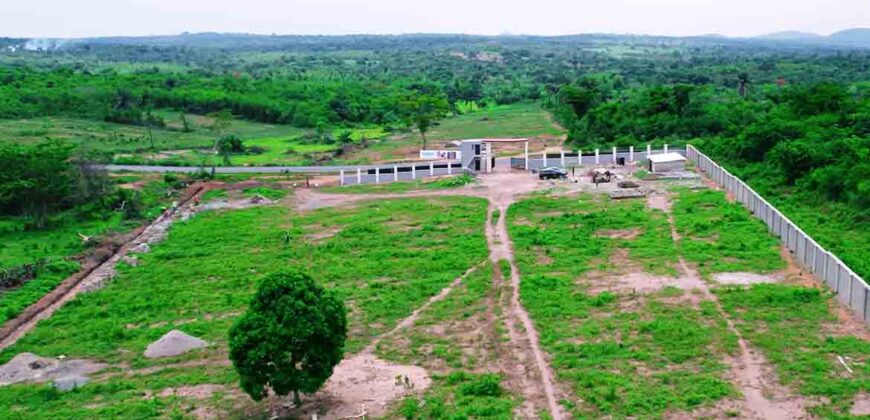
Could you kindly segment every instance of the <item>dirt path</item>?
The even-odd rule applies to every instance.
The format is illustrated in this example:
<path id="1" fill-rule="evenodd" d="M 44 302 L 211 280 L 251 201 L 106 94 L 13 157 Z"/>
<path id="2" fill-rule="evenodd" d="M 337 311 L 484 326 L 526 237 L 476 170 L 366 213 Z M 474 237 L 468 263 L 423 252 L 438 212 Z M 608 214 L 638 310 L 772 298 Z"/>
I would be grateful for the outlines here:
<path id="1" fill-rule="evenodd" d="M 692 282 L 708 301 L 712 301 L 725 322 L 729 331 L 737 337 L 740 354 L 730 361 L 732 379 L 743 394 L 742 418 L 768 419 L 798 419 L 807 417 L 802 398 L 793 396 L 791 392 L 780 384 L 763 356 L 751 348 L 724 309 L 716 296 L 696 271 L 690 268 L 681 255 L 678 260 L 680 269 L 685 277 L 696 280 Z M 671 211 L 670 197 L 666 194 L 660 194 L 648 201 L 648 205 L 666 211 L 672 236 L 676 242 L 680 240 Z"/>
<path id="2" fill-rule="evenodd" d="M 520 302 L 520 276 L 514 260 L 505 217 L 508 208 L 519 196 L 539 189 L 543 185 L 528 173 L 501 171 L 481 177 L 480 183 L 456 189 L 376 194 L 326 194 L 311 190 L 300 190 L 296 193 L 295 204 L 297 209 L 304 211 L 327 207 L 348 205 L 363 201 L 402 198 L 452 195 L 457 196 L 473 196 L 487 199 L 490 203 L 485 230 L 491 259 L 498 275 L 503 274 L 497 266 L 499 261 L 506 260 L 510 263 L 510 273 L 503 273 L 504 277 L 509 279 L 510 295 L 505 304 L 504 319 L 510 342 L 512 363 L 508 363 L 508 375 L 515 391 L 519 392 L 526 400 L 539 407 L 527 407 L 526 414 L 533 416 L 541 409 L 546 409 L 555 420 L 565 418 L 562 408 L 557 401 L 557 390 L 553 379 L 554 375 L 539 344 L 539 335 L 530 317 Z M 461 282 L 462 276 L 447 287 L 381 338 L 385 337 L 412 325 L 419 314 L 433 303 L 446 297 L 450 290 Z M 379 338 L 359 355 L 370 354 Z M 494 224 L 492 217 L 495 209 L 499 210 L 499 216 Z"/>

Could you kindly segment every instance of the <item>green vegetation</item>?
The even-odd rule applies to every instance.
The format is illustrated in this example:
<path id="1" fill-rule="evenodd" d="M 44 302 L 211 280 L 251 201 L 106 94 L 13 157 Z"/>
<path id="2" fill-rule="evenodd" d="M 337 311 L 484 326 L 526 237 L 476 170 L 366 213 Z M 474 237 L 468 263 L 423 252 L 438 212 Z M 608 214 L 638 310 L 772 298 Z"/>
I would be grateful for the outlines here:
<path id="1" fill-rule="evenodd" d="M 79 268 L 79 263 L 72 257 L 95 253 L 95 258 L 107 258 L 110 251 L 92 249 L 109 236 L 130 230 L 158 214 L 160 205 L 180 194 L 173 186 L 158 182 L 145 183 L 140 190 L 121 189 L 103 172 L 94 170 L 79 162 L 73 160 L 71 147 L 65 143 L 54 141 L 27 145 L 0 142 L 0 161 L 7 162 L 4 171 L 0 172 L 0 322 L 13 318 Z"/>
<path id="2" fill-rule="evenodd" d="M 605 201 L 598 196 L 552 198 L 541 196 L 520 201 L 508 210 L 509 230 L 515 245 L 517 262 L 522 276 L 521 297 L 540 334 L 541 343 L 550 355 L 557 377 L 572 388 L 577 399 L 565 403 L 576 416 L 659 416 L 669 410 L 691 410 L 737 393 L 727 379 L 723 357 L 735 351 L 737 338 L 728 333 L 725 323 L 710 301 L 702 301 L 698 308 L 679 300 L 684 293 L 678 289 L 667 289 L 643 299 L 633 292 L 600 291 L 601 285 L 583 278 L 592 270 L 608 272 L 640 264 L 646 272 L 674 275 L 678 249 L 672 243 L 667 219 L 663 212 L 645 209 L 642 202 Z M 626 250 L 627 260 L 615 259 L 620 250 Z"/>
<path id="3" fill-rule="evenodd" d="M 421 401 L 416 398 L 410 397 L 406 398 L 397 413 L 407 419 L 448 419 L 467 418 L 484 419 L 488 418 L 497 419 L 506 419 L 514 417 L 513 410 L 518 404 L 517 400 L 509 395 L 503 388 L 501 384 L 502 379 L 496 374 L 474 374 L 458 371 L 445 376 L 435 376 L 433 379 L 435 383 L 426 393 Z"/>
<path id="4" fill-rule="evenodd" d="M 741 204 L 728 202 L 723 193 L 711 190 L 693 191 L 684 189 L 679 192 L 673 207 L 674 220 L 677 231 L 681 238 L 679 245 L 680 251 L 686 260 L 696 264 L 702 275 L 708 275 L 713 272 L 746 271 L 764 273 L 785 269 L 785 263 L 779 255 L 780 240 L 770 234 L 763 222 L 752 216 Z"/>
<path id="5" fill-rule="evenodd" d="M 841 418 L 849 412 L 857 393 L 865 391 L 870 380 L 870 370 L 867 366 L 870 353 L 870 342 L 854 336 L 835 333 L 839 321 L 832 306 L 837 304 L 831 294 L 817 289 L 782 285 L 755 285 L 750 288 L 723 288 L 716 291 L 723 306 L 731 318 L 736 320 L 738 330 L 759 349 L 774 366 L 781 383 L 821 403 L 810 408 L 809 412 L 821 418 Z M 851 367 L 851 373 L 837 361 L 841 356 Z"/>
<path id="6" fill-rule="evenodd" d="M 283 271 L 267 275 L 261 282 L 246 312 L 235 321 L 229 332 L 230 358 L 241 379 L 240 387 L 256 401 L 268 396 L 270 391 L 277 395 L 285 396 L 293 392 L 294 404 L 301 405 L 300 392 L 312 394 L 322 387 L 344 355 L 344 345 L 347 333 L 347 310 L 341 300 L 333 293 L 320 286 L 306 273 Z"/>
<path id="7" fill-rule="evenodd" d="M 569 141 L 579 146 L 627 146 L 645 142 L 680 144 L 689 141 L 745 181 L 862 276 L 869 277 L 870 221 L 870 126 L 866 122 L 870 113 L 870 88 L 865 79 L 819 81 L 799 79 L 792 84 L 760 84 L 747 90 L 747 83 L 752 83 L 753 77 L 740 73 L 733 78 L 737 90 L 709 85 L 681 84 L 625 87 L 617 76 L 603 75 L 583 78 L 562 87 L 558 95 L 549 105 L 560 122 L 569 129 Z"/>
<path id="8" fill-rule="evenodd" d="M 374 336 L 387 331 L 473 265 L 486 259 L 486 245 L 481 227 L 485 223 L 486 202 L 461 196 L 362 203 L 353 209 L 323 209 L 299 215 L 281 206 L 201 213 L 189 221 L 175 224 L 168 238 L 150 253 L 141 255 L 137 267 L 120 266 L 118 276 L 103 289 L 80 295 L 0 355 L 3 363 L 24 350 L 46 356 L 65 355 L 70 358 L 86 358 L 118 365 L 124 363 L 134 368 L 198 359 L 209 360 L 226 358 L 226 334 L 234 318 L 254 293 L 256 276 L 286 268 L 317 272 L 322 286 L 334 290 L 350 307 L 347 352 L 357 352 Z M 15 404 L 3 404 L 0 417 L 14 417 L 15 410 L 34 410 L 38 405 L 38 417 L 51 418 L 80 410 L 96 396 L 84 397 L 79 393 L 52 394 L 51 404 L 43 404 L 43 386 L 23 385 L 2 390 L 2 398 L 14 398 Z M 88 387 L 116 386 L 122 391 L 101 402 L 103 413 L 137 413 L 145 402 L 152 412 L 166 413 L 173 399 L 142 400 L 141 393 L 126 390 L 159 387 L 166 370 L 140 378 L 117 377 L 110 382 L 98 381 Z M 147 345 L 175 327 L 215 344 L 208 348 L 165 360 L 146 360 L 141 354 Z M 191 383 L 232 383 L 238 380 L 228 366 L 208 366 L 207 372 Z M 173 374 L 186 375 L 187 369 Z"/>

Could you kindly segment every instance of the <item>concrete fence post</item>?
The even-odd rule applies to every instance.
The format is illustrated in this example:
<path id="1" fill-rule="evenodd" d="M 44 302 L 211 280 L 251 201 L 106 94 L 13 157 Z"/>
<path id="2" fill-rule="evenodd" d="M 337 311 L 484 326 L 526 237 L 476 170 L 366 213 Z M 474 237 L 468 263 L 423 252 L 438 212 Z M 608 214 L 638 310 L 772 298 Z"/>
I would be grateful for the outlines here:
<path id="1" fill-rule="evenodd" d="M 629 149 L 629 160 L 630 162 L 634 162 L 634 146 L 630 146 Z"/>
<path id="2" fill-rule="evenodd" d="M 612 147 L 612 163 L 614 163 L 614 165 L 617 161 L 617 149 L 616 147 Z"/>
<path id="3" fill-rule="evenodd" d="M 435 176 L 434 167 L 434 162 L 431 162 L 430 160 L 429 171 L 429 176 L 431 177 Z"/>
<path id="4" fill-rule="evenodd" d="M 578 157 L 578 166 L 582 166 L 582 149 L 578 149 L 577 153 Z"/>
<path id="5" fill-rule="evenodd" d="M 596 165 L 600 163 L 600 154 L 599 149 L 596 148 L 595 151 L 595 163 Z"/>
<path id="6" fill-rule="evenodd" d="M 547 167 L 547 155 L 546 150 L 542 152 L 542 168 Z"/>
<path id="7" fill-rule="evenodd" d="M 345 185 L 345 172 L 342 168 L 342 170 L 340 170 L 340 185 L 343 186 Z"/>
<path id="8" fill-rule="evenodd" d="M 417 179 L 416 172 L 416 164 L 413 164 L 411 168 L 412 168 L 412 179 L 415 180 Z"/>
<path id="9" fill-rule="evenodd" d="M 377 167 L 375 169 L 375 184 L 380 183 L 380 169 L 381 168 Z"/>
<path id="10" fill-rule="evenodd" d="M 449 162 L 447 164 L 447 173 L 448 175 L 452 175 L 452 164 L 453 163 Z"/>
<path id="11" fill-rule="evenodd" d="M 357 177 L 357 184 L 362 184 L 362 174 L 361 167 L 360 169 L 358 166 L 356 175 Z"/>
<path id="12" fill-rule="evenodd" d="M 530 170 L 529 163 L 529 147 L 528 142 L 527 140 L 524 144 L 525 154 L 524 153 L 525 159 L 525 170 Z"/>
<path id="13" fill-rule="evenodd" d="M 398 181 L 398 166 L 394 165 L 393 170 L 393 179 L 394 181 Z"/>
<path id="14" fill-rule="evenodd" d="M 565 167 L 565 153 L 564 151 L 560 151 L 560 163 L 563 168 Z"/>
<path id="15" fill-rule="evenodd" d="M 668 153 L 668 144 L 664 144 L 663 151 L 663 153 Z"/>
<path id="16" fill-rule="evenodd" d="M 647 159 L 649 159 L 649 158 L 652 154 L 651 144 L 647 144 Z"/>

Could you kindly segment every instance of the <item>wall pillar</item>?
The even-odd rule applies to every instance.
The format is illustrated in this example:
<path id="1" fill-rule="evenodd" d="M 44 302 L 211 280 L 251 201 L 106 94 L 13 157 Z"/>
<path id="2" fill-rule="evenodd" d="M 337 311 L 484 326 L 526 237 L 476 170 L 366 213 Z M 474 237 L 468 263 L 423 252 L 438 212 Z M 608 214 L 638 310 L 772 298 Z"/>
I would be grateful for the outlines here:
<path id="1" fill-rule="evenodd" d="M 340 185 L 343 186 L 345 185 L 345 172 L 342 168 L 342 170 L 340 170 Z"/>
<path id="2" fill-rule="evenodd" d="M 565 153 L 564 151 L 560 151 L 560 163 L 563 168 L 565 167 Z"/>
<path id="3" fill-rule="evenodd" d="M 447 166 L 447 174 L 450 175 L 452 174 L 452 163 L 448 161 Z"/>
<path id="4" fill-rule="evenodd" d="M 651 145 L 649 144 L 647 144 L 647 160 L 652 154 Z"/>
<path id="5" fill-rule="evenodd" d="M 665 152 L 663 153 L 668 153 L 668 144 L 665 144 L 664 147 L 663 151 Z"/>
<path id="6" fill-rule="evenodd" d="M 429 176 L 431 177 L 435 175 L 434 170 L 434 163 L 430 161 L 429 169 L 430 171 Z"/>
<path id="7" fill-rule="evenodd" d="M 375 183 L 379 183 L 380 181 L 380 169 L 381 168 L 377 167 L 375 169 Z"/>
<path id="8" fill-rule="evenodd" d="M 362 184 L 362 176 L 361 167 L 360 169 L 358 166 L 356 175 L 357 177 L 357 184 Z"/>
<path id="9" fill-rule="evenodd" d="M 616 147 L 612 147 L 612 163 L 614 163 L 614 165 L 617 161 L 617 149 Z"/>
<path id="10" fill-rule="evenodd" d="M 395 164 L 393 168 L 394 169 L 393 174 L 393 179 L 394 181 L 398 181 L 398 168 Z"/>
<path id="11" fill-rule="evenodd" d="M 525 170 L 530 170 L 529 163 L 529 144 L 527 140 L 524 144 L 525 152 Z"/>
<path id="12" fill-rule="evenodd" d="M 600 158 L 599 149 L 596 148 L 595 151 L 595 163 L 596 165 L 600 163 Z"/>
<path id="13" fill-rule="evenodd" d="M 633 163 L 635 161 L 634 158 L 634 146 L 630 146 L 629 149 L 629 161 Z"/>
<path id="14" fill-rule="evenodd" d="M 412 179 L 415 180 L 417 179 L 416 174 L 416 164 L 413 164 L 412 167 Z"/>

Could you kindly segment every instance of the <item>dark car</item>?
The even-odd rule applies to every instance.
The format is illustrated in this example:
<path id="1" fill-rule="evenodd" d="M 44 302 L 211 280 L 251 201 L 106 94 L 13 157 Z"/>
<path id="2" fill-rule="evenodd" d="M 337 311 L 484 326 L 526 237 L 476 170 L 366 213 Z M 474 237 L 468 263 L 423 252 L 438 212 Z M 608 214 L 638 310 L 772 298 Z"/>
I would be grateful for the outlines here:
<path id="1" fill-rule="evenodd" d="M 540 179 L 567 179 L 567 171 L 564 170 L 558 167 L 548 167 L 540 170 L 538 174 Z"/>

